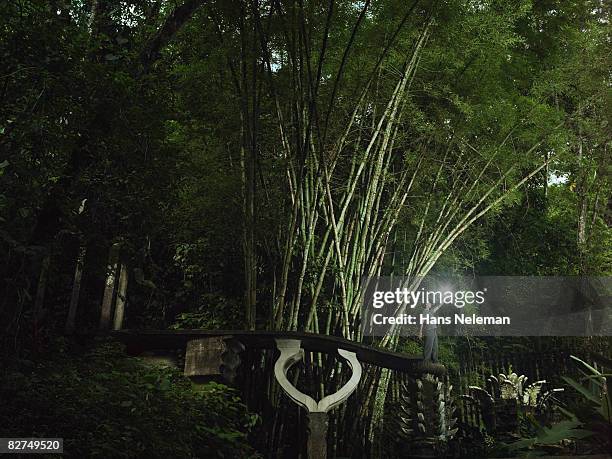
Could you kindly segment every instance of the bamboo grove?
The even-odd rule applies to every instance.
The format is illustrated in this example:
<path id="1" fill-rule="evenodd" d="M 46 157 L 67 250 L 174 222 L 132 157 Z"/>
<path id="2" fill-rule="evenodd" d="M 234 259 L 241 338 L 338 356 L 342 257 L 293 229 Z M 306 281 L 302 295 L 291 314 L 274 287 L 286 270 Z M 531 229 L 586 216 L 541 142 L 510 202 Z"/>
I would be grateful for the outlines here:
<path id="1" fill-rule="evenodd" d="M 220 15 L 213 16 L 220 42 L 227 44 L 238 29 L 240 39 L 227 55 L 240 105 L 242 146 L 243 234 L 246 315 L 249 328 L 254 328 L 256 315 L 267 328 L 339 335 L 360 341 L 360 302 L 368 276 L 406 275 L 417 289 L 420 278 L 431 272 L 440 258 L 480 219 L 516 200 L 519 188 L 535 181 L 546 188 L 550 166 L 568 151 L 567 132 L 575 117 L 583 116 L 577 106 L 562 114 L 552 102 L 550 94 L 496 91 L 483 99 L 482 94 L 460 94 L 464 86 L 487 88 L 489 78 L 498 78 L 505 70 L 499 60 L 508 62 L 521 40 L 510 25 L 520 20 L 528 5 L 518 3 L 511 8 L 492 8 L 476 35 L 488 37 L 454 63 L 446 48 L 455 37 L 447 27 L 472 28 L 475 17 L 483 12 L 475 6 L 455 5 L 464 13 L 449 17 L 449 4 L 442 2 L 399 2 L 387 8 L 370 3 L 254 1 L 240 10 L 235 24 Z M 391 374 L 371 369 L 361 385 L 365 401 L 357 413 L 341 410 L 339 419 L 370 419 L 368 439 L 378 438 Z M 281 202 L 274 214 L 274 231 L 268 234 L 258 233 L 257 198 L 268 204 Z M 336 365 L 333 382 L 319 380 L 321 394 L 334 390 L 346 377 Z M 258 273 L 265 273 L 271 286 L 260 302 L 256 297 Z M 394 350 L 398 341 L 393 331 L 375 343 Z M 264 253 L 256 254 L 255 234 L 263 238 Z M 325 368 L 320 356 L 313 357 Z M 430 83 L 445 78 L 439 85 Z"/>
<path id="2" fill-rule="evenodd" d="M 563 134 L 578 110 L 562 115 L 549 106 L 545 96 L 527 98 L 506 94 L 503 109 L 513 113 L 503 121 L 493 116 L 475 133 L 470 106 L 463 112 L 457 94 L 435 95 L 428 101 L 422 96 L 444 40 L 445 4 L 416 1 L 408 5 L 394 5 L 392 19 L 381 28 L 375 18 L 390 13 L 368 1 L 357 3 L 256 2 L 240 10 L 236 26 L 240 36 L 239 49 L 228 58 L 241 109 L 243 204 L 244 225 L 245 301 L 249 326 L 255 327 L 255 315 L 265 316 L 265 325 L 275 329 L 312 331 L 359 340 L 359 307 L 364 277 L 391 273 L 416 279 L 429 273 L 443 254 L 480 218 L 503 207 L 529 180 L 540 180 L 564 146 Z M 256 311 L 256 279 L 258 275 L 254 238 L 257 223 L 254 201 L 265 196 L 271 184 L 283 198 L 275 234 L 264 235 L 272 281 L 270 308 Z M 488 32 L 494 38 L 475 51 L 482 54 L 508 53 L 520 40 L 507 24 L 522 17 L 521 5 L 514 11 L 492 11 Z M 456 98 L 445 102 L 457 109 L 429 115 L 421 103 L 440 103 L 436 98 Z M 236 28 L 216 15 L 219 40 L 229 42 Z M 454 72 L 452 84 L 460 88 L 471 62 Z M 270 177 L 256 177 L 256 168 L 265 160 Z M 375 54 L 365 48 L 363 40 L 380 39 Z M 381 339 L 380 346 L 393 346 L 393 335 Z M 260 134 L 264 128 L 277 131 L 274 136 Z M 470 13 L 454 20 L 470 22 Z M 403 252 L 401 263 L 393 254 Z M 344 33 L 336 29 L 341 21 Z"/>
<path id="3" fill-rule="evenodd" d="M 412 355 L 421 353 L 420 342 L 400 339 L 393 329 L 384 337 L 362 336 L 360 308 L 368 277 L 404 275 L 414 290 L 426 274 L 458 275 L 605 276 L 612 271 L 610 140 L 610 4 L 600 0 L 257 0 L 18 0 L 0 3 L 0 168 L 0 347 L 11 359 L 30 358 L 75 347 L 106 328 L 300 331 L 335 336 Z M 366 365 L 355 397 L 334 412 L 330 426 L 331 448 L 343 452 L 384 441 L 385 417 L 403 382 L 388 371 Z M 250 395 L 268 416 L 261 442 L 272 452 L 301 420 L 295 420 L 271 374 L 253 370 L 274 367 L 274 355 L 252 357 Z M 336 390 L 350 374 L 333 356 L 307 352 L 308 367 L 291 374 L 295 382 L 320 398 Z M 168 420 L 183 419 L 182 404 Z M 447 356 L 468 366 L 460 352 Z M 357 433 L 363 445 L 351 444 Z"/>

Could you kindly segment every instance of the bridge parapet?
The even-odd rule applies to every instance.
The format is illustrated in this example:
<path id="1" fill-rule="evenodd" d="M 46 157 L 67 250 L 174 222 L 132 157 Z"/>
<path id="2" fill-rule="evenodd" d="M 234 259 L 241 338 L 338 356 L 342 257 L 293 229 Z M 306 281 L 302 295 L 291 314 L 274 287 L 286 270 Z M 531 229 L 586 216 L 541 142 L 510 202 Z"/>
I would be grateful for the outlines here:
<path id="1" fill-rule="evenodd" d="M 184 374 L 195 380 L 215 378 L 222 378 L 227 382 L 235 384 L 242 358 L 258 351 L 266 351 L 271 360 L 267 372 L 272 373 L 278 385 L 289 399 L 306 410 L 306 445 L 307 457 L 314 459 L 326 458 L 327 452 L 327 440 L 330 411 L 343 404 L 362 386 L 358 397 L 372 399 L 371 381 L 364 381 L 363 364 L 370 368 L 375 367 L 396 375 L 395 401 L 398 405 L 391 410 L 396 411 L 398 439 L 409 439 L 423 451 L 423 446 L 434 456 L 439 449 L 438 445 L 446 433 L 452 435 L 453 420 L 449 419 L 438 419 L 441 405 L 443 413 L 453 417 L 450 405 L 445 408 L 450 390 L 441 388 L 447 371 L 443 365 L 425 362 L 421 358 L 376 348 L 337 337 L 297 332 L 244 331 L 228 330 L 209 331 L 205 330 L 121 330 L 110 333 L 126 345 L 128 353 L 168 363 L 177 362 L 172 353 L 184 355 Z M 290 381 L 289 372 L 293 366 L 304 359 L 305 353 L 317 352 L 341 358 L 351 371 L 344 371 L 333 390 L 329 391 L 318 401 L 300 390 Z M 250 361 L 243 370 L 247 377 L 256 369 Z M 437 416 L 435 420 L 425 419 L 423 413 L 433 413 Z M 361 401 L 351 405 L 361 411 Z M 250 387 L 242 392 L 252 392 L 258 388 Z M 346 419 L 353 423 L 355 419 Z"/>

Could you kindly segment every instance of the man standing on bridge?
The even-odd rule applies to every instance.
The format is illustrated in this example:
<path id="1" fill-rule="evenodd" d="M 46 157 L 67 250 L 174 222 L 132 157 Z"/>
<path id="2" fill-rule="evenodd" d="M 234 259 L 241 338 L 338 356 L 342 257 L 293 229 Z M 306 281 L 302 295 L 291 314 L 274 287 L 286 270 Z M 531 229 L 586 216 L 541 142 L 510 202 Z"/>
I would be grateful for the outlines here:
<path id="1" fill-rule="evenodd" d="M 439 310 L 442 305 L 441 304 L 434 307 L 433 308 L 431 303 L 427 302 L 425 306 L 425 315 L 429 320 L 425 321 L 421 321 L 421 326 L 419 332 L 419 338 L 423 338 L 423 331 L 425 331 L 425 339 L 423 347 L 423 357 L 424 361 L 430 361 L 437 364 L 438 356 L 438 345 L 437 326 L 435 318 L 433 314 Z"/>

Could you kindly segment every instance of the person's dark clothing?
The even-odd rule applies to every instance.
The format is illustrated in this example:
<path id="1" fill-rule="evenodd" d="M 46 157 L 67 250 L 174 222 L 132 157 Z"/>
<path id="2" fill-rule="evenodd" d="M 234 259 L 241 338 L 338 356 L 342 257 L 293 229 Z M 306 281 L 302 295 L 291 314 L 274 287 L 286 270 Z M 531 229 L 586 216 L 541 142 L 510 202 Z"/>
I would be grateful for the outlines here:
<path id="1" fill-rule="evenodd" d="M 437 332 L 435 328 L 427 329 L 426 328 L 424 338 L 425 338 L 424 345 L 423 354 L 423 358 L 425 361 L 430 360 L 434 363 L 436 363 L 438 359 L 438 339 Z"/>
<path id="2" fill-rule="evenodd" d="M 438 348 L 437 323 L 427 323 L 423 325 L 424 333 L 424 339 L 423 358 L 425 361 L 430 360 L 434 363 L 436 363 L 438 359 Z M 436 311 L 441 308 L 441 304 L 426 311 L 428 316 L 431 318 Z"/>

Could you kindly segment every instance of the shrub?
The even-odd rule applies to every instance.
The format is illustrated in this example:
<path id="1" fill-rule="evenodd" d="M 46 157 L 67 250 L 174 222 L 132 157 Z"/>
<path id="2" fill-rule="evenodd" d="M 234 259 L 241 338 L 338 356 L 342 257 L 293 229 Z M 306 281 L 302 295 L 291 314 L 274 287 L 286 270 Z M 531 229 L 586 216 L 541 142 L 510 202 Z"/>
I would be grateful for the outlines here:
<path id="1" fill-rule="evenodd" d="M 70 457 L 174 457 L 236 458 L 253 457 L 254 453 L 246 441 L 248 430 L 254 421 L 233 390 L 221 384 L 211 383 L 196 387 L 176 369 L 148 367 L 135 358 L 125 357 L 118 345 L 103 343 L 78 356 L 64 353 L 42 361 L 19 360 L 11 363 L 0 383 L 0 437 L 64 437 L 64 453 Z"/>

